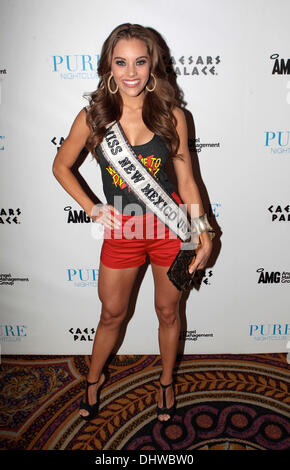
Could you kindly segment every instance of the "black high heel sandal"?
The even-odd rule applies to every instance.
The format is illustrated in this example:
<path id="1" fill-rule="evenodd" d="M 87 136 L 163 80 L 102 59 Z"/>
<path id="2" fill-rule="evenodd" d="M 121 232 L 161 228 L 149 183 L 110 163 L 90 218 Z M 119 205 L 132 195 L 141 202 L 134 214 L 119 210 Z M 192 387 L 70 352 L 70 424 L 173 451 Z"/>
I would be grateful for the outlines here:
<path id="1" fill-rule="evenodd" d="M 80 415 L 84 420 L 89 421 L 97 417 L 99 405 L 99 398 L 100 390 L 105 380 L 103 382 L 98 388 L 96 394 L 96 401 L 97 402 L 92 405 L 89 404 L 88 397 L 88 388 L 90 385 L 94 385 L 98 383 L 103 375 L 106 379 L 105 374 L 102 373 L 99 378 L 96 382 L 89 382 L 87 379 L 86 381 L 85 402 L 81 401 L 80 405 L 79 410 L 83 409 L 89 413 L 88 415 L 84 416 L 80 414 Z"/>
<path id="2" fill-rule="evenodd" d="M 167 408 L 166 403 L 166 390 L 168 387 L 173 385 L 173 382 L 167 385 L 163 385 L 160 380 L 160 378 L 159 377 L 159 382 L 162 388 L 162 398 L 163 406 L 161 407 L 160 408 L 157 402 L 157 418 L 161 415 L 167 414 L 170 418 L 162 420 L 157 419 L 162 423 L 166 423 L 171 422 L 175 412 L 176 406 L 175 399 L 174 397 L 174 402 L 172 406 L 169 408 Z"/>

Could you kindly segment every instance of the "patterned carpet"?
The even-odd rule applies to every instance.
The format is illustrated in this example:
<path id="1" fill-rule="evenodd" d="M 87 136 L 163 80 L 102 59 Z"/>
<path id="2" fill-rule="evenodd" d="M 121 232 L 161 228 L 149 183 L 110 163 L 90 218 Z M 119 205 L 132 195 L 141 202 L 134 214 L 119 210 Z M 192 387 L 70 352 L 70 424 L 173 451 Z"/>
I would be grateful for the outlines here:
<path id="1" fill-rule="evenodd" d="M 159 377 L 161 370 L 160 356 L 151 355 L 125 356 L 112 356 L 107 366 L 107 380 L 102 388 L 99 415 L 93 422 L 85 422 L 78 414 L 78 407 L 84 392 L 84 380 L 88 370 L 90 356 L 2 356 L 1 373 L 1 416 L 0 449 L 43 450 L 157 450 L 259 450 L 290 450 L 289 401 L 289 365 L 285 354 L 257 354 L 253 355 L 185 355 L 178 359 L 174 383 L 177 406 L 174 421 L 170 424 L 162 424 L 156 420 L 156 403 Z"/>

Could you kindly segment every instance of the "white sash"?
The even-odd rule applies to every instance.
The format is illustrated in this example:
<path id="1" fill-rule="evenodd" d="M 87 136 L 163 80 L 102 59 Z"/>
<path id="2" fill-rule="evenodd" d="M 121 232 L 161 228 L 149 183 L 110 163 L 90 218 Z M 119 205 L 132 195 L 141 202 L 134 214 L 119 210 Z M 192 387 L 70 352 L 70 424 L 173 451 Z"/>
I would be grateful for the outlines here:
<path id="1" fill-rule="evenodd" d="M 102 152 L 104 157 L 144 204 L 171 230 L 184 242 L 189 239 L 191 232 L 190 224 L 187 218 L 186 211 L 177 204 L 177 203 L 152 175 L 147 168 L 141 163 L 127 139 L 119 122 L 115 121 L 107 126 L 107 132 L 100 146 Z"/>

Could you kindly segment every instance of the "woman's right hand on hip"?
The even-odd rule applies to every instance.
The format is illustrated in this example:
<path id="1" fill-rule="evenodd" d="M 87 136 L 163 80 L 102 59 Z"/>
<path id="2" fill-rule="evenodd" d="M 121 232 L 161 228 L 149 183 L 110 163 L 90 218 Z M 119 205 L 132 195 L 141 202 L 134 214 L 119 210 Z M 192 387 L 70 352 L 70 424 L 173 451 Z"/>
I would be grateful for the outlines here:
<path id="1" fill-rule="evenodd" d="M 95 204 L 92 209 L 91 216 L 90 216 L 95 223 L 100 223 L 106 227 L 110 229 L 116 228 L 120 228 L 121 227 L 121 223 L 120 218 L 116 217 L 121 215 L 119 211 L 113 206 L 109 204 Z"/>

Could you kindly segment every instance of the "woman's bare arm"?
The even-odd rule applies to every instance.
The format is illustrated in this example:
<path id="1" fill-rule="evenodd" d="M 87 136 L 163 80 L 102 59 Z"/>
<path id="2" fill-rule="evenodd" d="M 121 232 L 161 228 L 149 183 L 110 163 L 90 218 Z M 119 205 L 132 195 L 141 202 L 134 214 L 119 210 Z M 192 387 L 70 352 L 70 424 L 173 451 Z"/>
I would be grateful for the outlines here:
<path id="1" fill-rule="evenodd" d="M 86 122 L 86 113 L 83 108 L 76 117 L 71 127 L 69 134 L 62 144 L 53 162 L 52 169 L 54 175 L 58 181 L 63 187 L 79 204 L 82 207 L 89 217 L 91 217 L 92 209 L 95 204 L 87 195 L 81 186 L 71 170 L 71 168 L 75 162 L 83 148 L 85 147 L 86 140 L 90 133 L 90 129 Z"/>
<path id="2" fill-rule="evenodd" d="M 90 133 L 90 129 L 86 122 L 86 113 L 83 108 L 75 118 L 68 136 L 62 144 L 54 160 L 52 167 L 53 174 L 66 191 L 76 200 L 86 213 L 90 217 L 95 221 L 100 223 L 109 228 L 118 227 L 120 224 L 115 215 L 120 213 L 114 206 L 100 202 L 96 204 L 88 197 L 71 170 L 71 168 L 75 162 L 83 148 L 85 147 L 86 141 Z"/>
<path id="3" fill-rule="evenodd" d="M 188 134 L 187 125 L 183 109 L 175 107 L 174 114 L 177 120 L 176 130 L 177 130 L 180 140 L 180 145 L 178 151 L 178 153 L 183 155 L 183 160 L 178 159 L 174 159 L 173 163 L 177 178 L 178 192 L 184 204 L 186 204 L 187 210 L 191 218 L 199 217 L 205 213 L 200 194 L 195 180 L 193 174 L 190 153 L 188 147 Z M 206 231 L 200 234 L 200 240 L 203 246 L 197 252 L 197 256 L 195 262 L 190 262 L 189 271 L 192 272 L 197 269 L 204 269 L 212 248 L 212 242 L 208 233 Z"/>
<path id="4" fill-rule="evenodd" d="M 191 218 L 198 217 L 205 213 L 199 191 L 193 175 L 190 153 L 188 147 L 188 134 L 187 125 L 184 112 L 181 108 L 175 108 L 174 113 L 177 120 L 177 124 L 176 129 L 180 139 L 180 145 L 178 151 L 178 153 L 183 155 L 183 160 L 178 159 L 174 159 L 173 163 L 177 178 L 178 191 L 182 200 L 187 206 L 188 211 Z M 209 238 L 207 232 L 200 236 L 206 240 Z"/>

